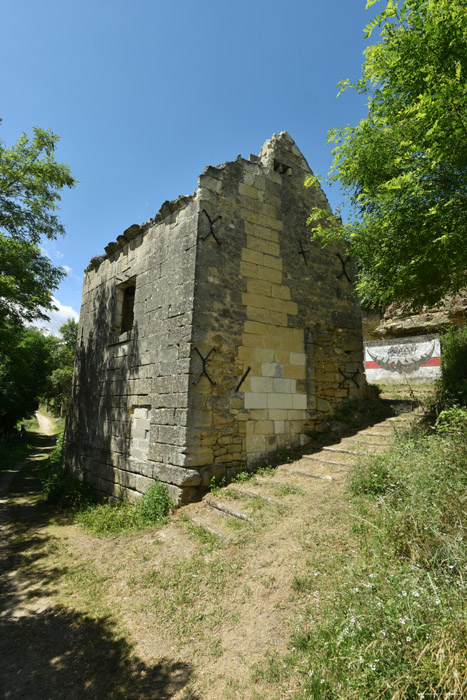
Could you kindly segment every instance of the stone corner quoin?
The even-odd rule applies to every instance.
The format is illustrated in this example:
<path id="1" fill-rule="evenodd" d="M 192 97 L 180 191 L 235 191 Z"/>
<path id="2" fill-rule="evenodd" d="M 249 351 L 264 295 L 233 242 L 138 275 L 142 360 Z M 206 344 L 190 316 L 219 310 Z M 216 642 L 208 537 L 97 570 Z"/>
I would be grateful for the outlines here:
<path id="1" fill-rule="evenodd" d="M 351 281 L 354 270 L 341 251 L 312 242 L 306 222 L 312 206 L 330 207 L 320 187 L 304 188 L 304 179 L 311 172 L 305 159 L 286 131 L 264 143 L 259 155 L 206 168 L 193 195 L 164 203 L 156 216 L 142 225 L 133 225 L 105 247 L 105 255 L 92 259 L 85 273 L 71 408 L 68 416 L 65 449 L 66 462 L 107 497 L 137 499 L 156 478 L 163 482 L 174 500 L 180 504 L 197 498 L 214 478 L 226 478 L 282 449 L 305 443 L 305 430 L 319 426 L 340 402 L 360 396 L 365 386 L 360 307 Z"/>

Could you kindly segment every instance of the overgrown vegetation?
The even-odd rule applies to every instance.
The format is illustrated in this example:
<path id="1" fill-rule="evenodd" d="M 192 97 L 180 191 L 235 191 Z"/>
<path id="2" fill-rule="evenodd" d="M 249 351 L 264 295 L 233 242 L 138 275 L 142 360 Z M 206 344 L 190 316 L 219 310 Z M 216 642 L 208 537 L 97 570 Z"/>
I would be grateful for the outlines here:
<path id="1" fill-rule="evenodd" d="M 303 689 L 297 697 L 301 700 L 341 698 L 345 700 L 464 697 L 467 690 L 467 628 L 465 616 L 465 574 L 467 563 L 465 540 L 465 517 L 467 474 L 467 410 L 458 407 L 445 410 L 440 416 L 436 432 L 423 435 L 419 432 L 406 439 L 388 453 L 376 456 L 355 470 L 350 483 L 352 514 L 359 543 L 358 555 L 343 569 L 340 582 L 314 619 L 297 631 L 293 641 L 294 651 L 290 660 L 303 673 Z M 312 576 L 296 583 L 295 591 L 302 594 L 315 584 Z"/>
<path id="2" fill-rule="evenodd" d="M 111 503 L 98 503 L 97 494 L 91 485 L 81 480 L 69 470 L 63 467 L 62 459 L 63 445 L 63 432 L 58 437 L 56 445 L 49 458 L 41 468 L 41 484 L 48 503 L 57 507 L 71 514 L 77 523 L 81 524 L 94 533 L 101 536 L 139 529 L 165 521 L 173 504 L 166 490 L 160 482 L 153 483 L 142 498 L 134 505 L 127 502 Z"/>
<path id="3" fill-rule="evenodd" d="M 35 435 L 29 431 L 25 431 L 24 433 L 19 432 L 11 438 L 0 439 L 0 472 L 4 471 L 12 467 L 19 462 L 27 457 L 35 446 Z"/>
<path id="4" fill-rule="evenodd" d="M 367 97 L 368 115 L 355 126 L 345 126 L 329 131 L 329 140 L 334 143 L 334 160 L 329 179 L 340 183 L 351 209 L 351 220 L 342 226 L 339 216 L 317 208 L 311 213 L 310 221 L 315 227 L 313 236 L 325 241 L 339 239 L 349 246 L 359 265 L 358 287 L 361 298 L 369 307 L 386 306 L 393 301 L 419 306 L 436 303 L 447 294 L 455 293 L 465 287 L 467 263 L 464 229 L 466 215 L 467 159 L 467 95 L 465 88 L 467 65 L 467 31 L 465 0 L 384 0 L 385 7 L 366 28 L 366 37 L 379 30 L 378 40 L 366 49 L 361 78 L 357 82 L 341 81 L 342 90 L 350 87 Z M 317 179 L 310 176 L 308 185 L 313 186 Z M 378 0 L 367 0 L 367 7 L 374 5 Z"/>
<path id="5" fill-rule="evenodd" d="M 42 465 L 40 471 L 40 477 L 42 489 L 49 504 L 65 510 L 75 511 L 87 507 L 92 503 L 97 501 L 97 497 L 91 486 L 85 482 L 79 480 L 78 477 L 69 470 L 63 467 L 62 458 L 64 433 L 62 432 L 58 435 L 56 444 L 49 457 Z"/>

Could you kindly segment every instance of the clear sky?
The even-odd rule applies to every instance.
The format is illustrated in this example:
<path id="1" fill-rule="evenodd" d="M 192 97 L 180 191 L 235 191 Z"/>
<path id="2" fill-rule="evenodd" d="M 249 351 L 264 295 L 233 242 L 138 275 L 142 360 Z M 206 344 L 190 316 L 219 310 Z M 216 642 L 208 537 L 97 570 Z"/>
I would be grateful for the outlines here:
<path id="1" fill-rule="evenodd" d="M 349 90 L 337 99 L 337 82 L 343 78 L 358 79 L 365 46 L 363 28 L 381 7 L 365 11 L 365 0 L 123 0 L 1 0 L 0 95 L 1 138 L 10 146 L 23 131 L 30 134 L 34 125 L 54 131 L 61 139 L 56 152 L 58 160 L 67 162 L 80 184 L 63 194 L 60 217 L 66 228 L 66 237 L 43 244 L 52 261 L 65 267 L 69 275 L 54 295 L 62 308 L 58 324 L 79 310 L 83 272 L 91 257 L 102 254 L 105 245 L 133 223 L 140 223 L 155 215 L 165 200 L 193 192 L 204 167 L 258 152 L 263 142 L 277 132 L 288 130 L 316 174 L 326 174 L 331 163 L 331 147 L 325 142 L 328 128 L 358 122 L 365 114 L 365 99 Z M 342 200 L 337 189 L 324 188 L 333 207 Z"/>

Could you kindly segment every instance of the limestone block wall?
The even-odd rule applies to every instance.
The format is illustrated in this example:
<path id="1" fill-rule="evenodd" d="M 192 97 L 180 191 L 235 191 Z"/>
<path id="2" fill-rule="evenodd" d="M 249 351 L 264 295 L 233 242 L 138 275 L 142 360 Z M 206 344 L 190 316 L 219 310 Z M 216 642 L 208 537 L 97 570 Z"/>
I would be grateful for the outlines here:
<path id="1" fill-rule="evenodd" d="M 107 247 L 105 256 L 93 259 L 85 274 L 80 320 L 72 405 L 67 425 L 66 458 L 69 465 L 98 487 L 102 493 L 118 498 L 124 495 L 132 497 L 144 492 L 156 476 L 169 483 L 173 497 L 178 498 L 180 491 L 176 484 L 198 484 L 201 477 L 184 469 L 187 417 L 192 315 L 197 239 L 197 199 L 186 197 L 164 205 L 156 218 L 141 226 L 133 226 Z M 130 284 L 134 292 L 132 328 L 126 331 L 121 328 L 124 291 Z"/>
<path id="2" fill-rule="evenodd" d="M 307 427 L 318 426 L 339 402 L 360 395 L 365 387 L 360 309 L 351 284 L 353 269 L 339 250 L 312 243 L 306 221 L 312 206 L 329 206 L 321 188 L 306 189 L 303 184 L 310 167 L 289 135 L 284 132 L 265 143 L 259 155 L 206 169 L 194 194 L 163 205 L 156 217 L 141 226 L 132 226 L 107 247 L 104 256 L 92 260 L 85 274 L 72 405 L 67 427 L 66 456 L 68 463 L 107 496 L 136 498 L 158 477 L 177 501 L 189 501 L 215 477 L 232 474 L 278 450 L 303 443 Z"/>

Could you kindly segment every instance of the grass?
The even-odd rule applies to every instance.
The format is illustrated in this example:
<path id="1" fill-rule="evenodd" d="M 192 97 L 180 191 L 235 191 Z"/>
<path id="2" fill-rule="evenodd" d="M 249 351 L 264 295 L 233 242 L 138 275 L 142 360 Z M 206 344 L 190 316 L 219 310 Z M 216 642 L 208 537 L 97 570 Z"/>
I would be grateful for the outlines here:
<path id="1" fill-rule="evenodd" d="M 135 505 L 126 502 L 114 504 L 92 504 L 85 508 L 76 512 L 74 518 L 76 522 L 99 536 L 109 536 L 120 533 L 139 530 L 156 525 L 161 525 L 167 522 L 170 510 L 173 505 L 164 486 L 159 482 L 154 482 Z"/>
<path id="2" fill-rule="evenodd" d="M 467 562 L 465 542 L 465 516 L 467 476 L 467 410 L 457 409 L 441 419 L 442 430 L 423 435 L 419 432 L 403 440 L 392 451 L 375 457 L 356 468 L 349 485 L 351 514 L 359 549 L 346 565 L 339 564 L 339 574 L 322 596 L 311 571 L 293 579 L 292 588 L 296 596 L 302 596 L 308 608 L 292 640 L 292 651 L 284 661 L 286 667 L 300 674 L 302 681 L 296 700 L 355 700 L 464 697 L 467 690 L 467 628 L 465 614 L 465 577 Z"/>
<path id="3" fill-rule="evenodd" d="M 58 437 L 56 445 L 50 456 L 43 464 L 40 475 L 42 487 L 48 504 L 67 512 L 73 517 L 74 521 L 99 536 L 108 536 L 143 529 L 150 526 L 167 522 L 168 515 L 173 504 L 167 492 L 161 483 L 156 481 L 139 500 L 135 505 L 126 502 L 116 503 L 98 503 L 97 495 L 93 488 L 64 467 L 62 461 L 63 431 Z"/>

